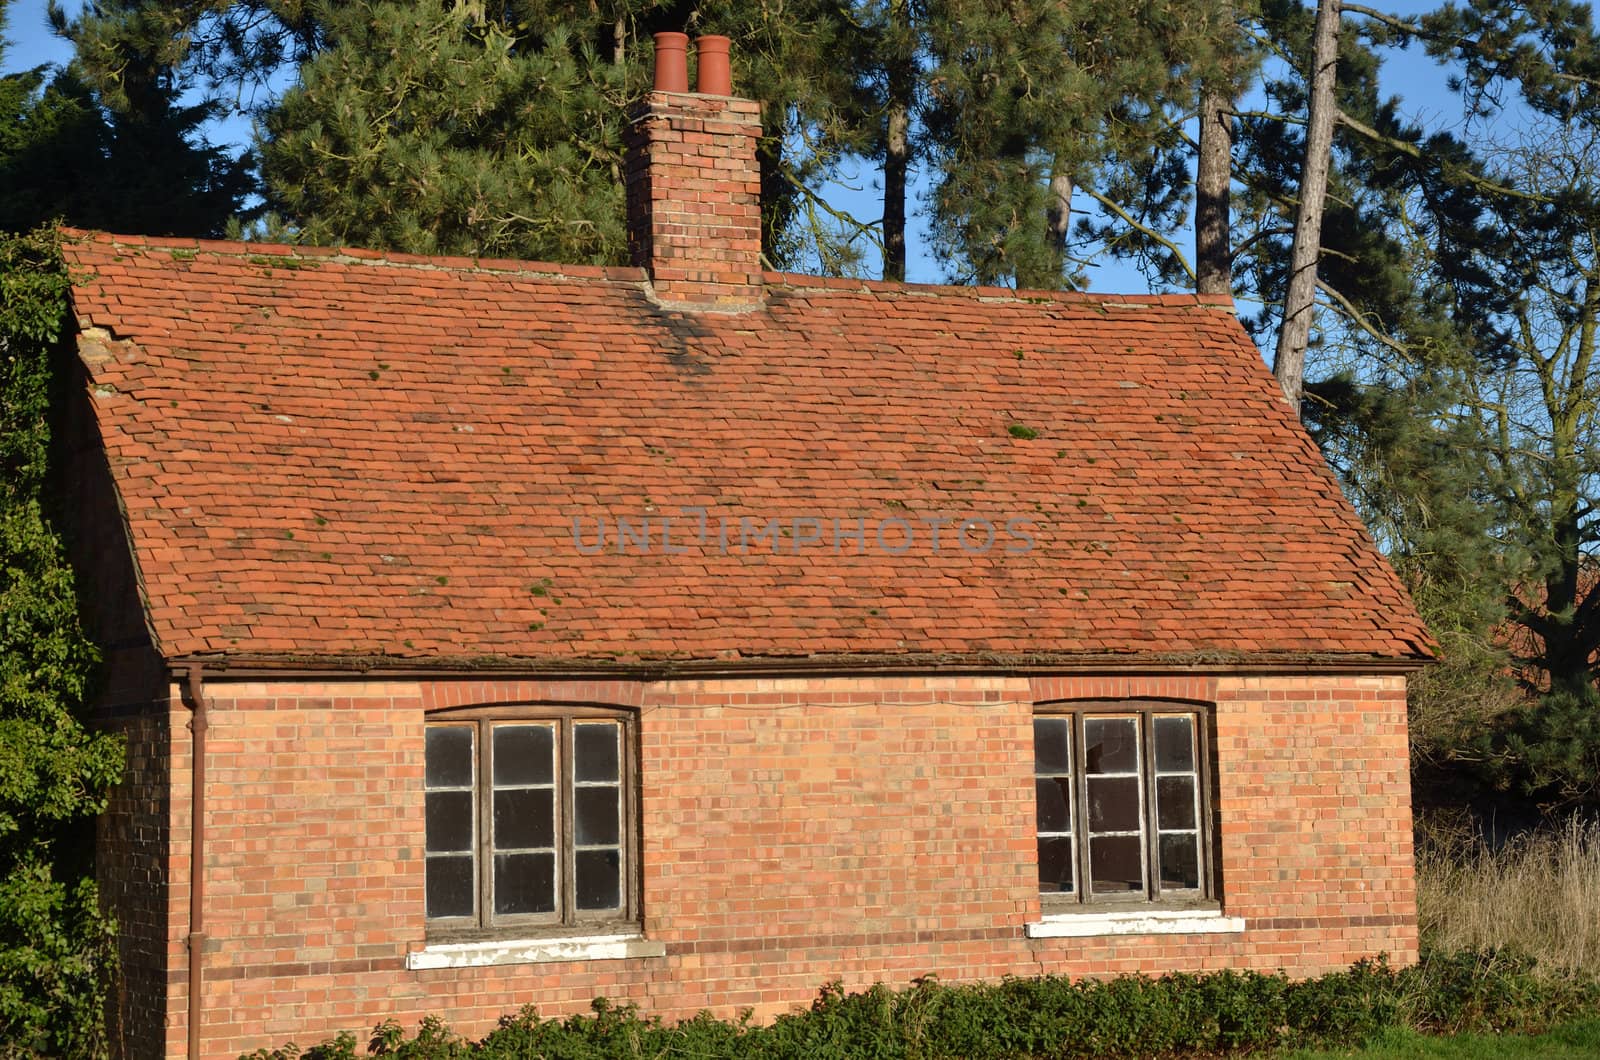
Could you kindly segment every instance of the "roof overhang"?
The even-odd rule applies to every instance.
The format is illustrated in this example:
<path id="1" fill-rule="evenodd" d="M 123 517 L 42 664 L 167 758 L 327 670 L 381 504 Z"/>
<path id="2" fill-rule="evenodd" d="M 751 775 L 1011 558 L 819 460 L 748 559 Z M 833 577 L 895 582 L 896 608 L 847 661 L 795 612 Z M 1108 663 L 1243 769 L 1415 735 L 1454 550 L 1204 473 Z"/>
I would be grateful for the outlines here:
<path id="1" fill-rule="evenodd" d="M 881 655 L 817 655 L 790 657 L 741 657 L 722 659 L 655 659 L 567 660 L 505 658 L 401 658 L 368 656 L 248 655 L 203 655 L 169 659 L 168 666 L 178 672 L 201 666 L 212 678 L 308 678 L 481 679 L 487 676 L 528 679 L 627 679 L 645 681 L 716 678 L 943 675 L 1044 677 L 1053 676 L 1225 674 L 1235 676 L 1371 674 L 1402 674 L 1418 671 L 1436 661 L 1428 656 L 1390 657 L 1322 654 L 1071 655 L 978 653 Z"/>

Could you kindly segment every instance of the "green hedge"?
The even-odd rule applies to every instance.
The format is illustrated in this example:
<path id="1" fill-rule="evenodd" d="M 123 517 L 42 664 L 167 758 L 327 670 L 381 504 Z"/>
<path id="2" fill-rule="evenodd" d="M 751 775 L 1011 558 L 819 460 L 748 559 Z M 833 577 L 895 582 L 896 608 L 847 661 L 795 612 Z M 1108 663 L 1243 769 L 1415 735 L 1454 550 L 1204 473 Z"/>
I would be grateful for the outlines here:
<path id="1" fill-rule="evenodd" d="M 1299 1047 L 1357 1045 L 1387 1027 L 1410 1026 L 1427 1032 L 1534 1032 L 1600 1010 L 1600 983 L 1536 973 L 1533 960 L 1504 953 L 1428 953 L 1418 965 L 1396 971 L 1380 958 L 1311 980 L 1234 971 L 1073 981 L 1063 977 L 1008 979 L 998 984 L 946 986 L 928 977 L 899 992 L 880 985 L 856 994 L 826 986 L 808 1010 L 779 1017 L 770 1027 L 718 1020 L 707 1015 L 670 1025 L 598 999 L 592 1014 L 545 1020 L 529 1006 L 477 1043 L 457 1037 L 437 1017 L 426 1018 L 412 1039 L 393 1020 L 379 1027 L 367 1047 L 373 1054 L 410 1060 L 474 1057 L 498 1060 L 612 1060 L 616 1058 L 757 1058 L 761 1060 L 895 1060 L 1194 1056 Z M 347 1034 L 302 1053 L 293 1046 L 250 1054 L 241 1060 L 338 1060 L 358 1056 L 356 1037 Z"/>

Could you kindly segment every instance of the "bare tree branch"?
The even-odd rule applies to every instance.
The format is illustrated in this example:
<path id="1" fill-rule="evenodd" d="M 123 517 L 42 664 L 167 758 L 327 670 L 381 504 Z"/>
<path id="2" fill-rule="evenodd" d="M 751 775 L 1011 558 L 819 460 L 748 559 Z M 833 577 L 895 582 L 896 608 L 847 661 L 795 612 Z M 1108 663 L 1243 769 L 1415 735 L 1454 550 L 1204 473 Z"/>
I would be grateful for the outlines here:
<path id="1" fill-rule="evenodd" d="M 1163 235 L 1129 215 L 1121 206 L 1086 186 L 1083 190 L 1102 206 L 1110 211 L 1127 224 L 1171 253 L 1192 283 L 1196 272 L 1179 246 Z"/>

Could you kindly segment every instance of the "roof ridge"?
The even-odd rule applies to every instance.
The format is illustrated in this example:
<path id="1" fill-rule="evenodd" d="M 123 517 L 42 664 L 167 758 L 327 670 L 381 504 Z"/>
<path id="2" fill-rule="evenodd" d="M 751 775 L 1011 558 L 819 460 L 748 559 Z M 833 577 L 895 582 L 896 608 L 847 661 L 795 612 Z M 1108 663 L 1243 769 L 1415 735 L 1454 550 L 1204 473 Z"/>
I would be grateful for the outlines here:
<path id="1" fill-rule="evenodd" d="M 648 278 L 644 269 L 633 266 L 601 266 L 507 258 L 417 254 L 355 247 L 332 247 L 189 237 L 130 235 L 62 226 L 59 231 L 71 240 L 96 242 L 116 248 L 144 247 L 215 254 L 232 257 L 309 259 L 427 269 L 515 273 L 523 275 L 644 283 Z M 846 290 L 946 297 L 953 295 L 979 301 L 1052 303 L 1077 306 L 1194 308 L 1232 312 L 1235 304 L 1230 296 L 1187 293 L 1133 294 L 912 282 L 824 276 L 766 269 L 761 276 L 766 284 L 797 289 Z"/>
<path id="2" fill-rule="evenodd" d="M 941 284 L 848 277 L 834 277 L 766 269 L 762 277 L 767 283 L 798 288 L 919 293 L 935 295 L 953 292 L 984 301 L 1027 302 L 1052 302 L 1083 305 L 1117 305 L 1192 307 L 1232 311 L 1235 303 L 1231 295 L 1212 295 L 1189 293 L 1132 294 L 1038 288 L 1013 288 L 988 285 Z"/>
<path id="3" fill-rule="evenodd" d="M 96 242 L 115 248 L 147 247 L 182 251 L 187 250 L 241 258 L 297 258 L 430 269 L 517 273 L 522 275 L 557 276 L 575 279 L 601 279 L 638 283 L 646 279 L 645 270 L 631 266 L 602 266 L 517 259 L 452 255 L 428 255 L 354 247 L 332 247 L 189 237 L 129 235 L 61 226 L 60 232 L 69 239 Z"/>

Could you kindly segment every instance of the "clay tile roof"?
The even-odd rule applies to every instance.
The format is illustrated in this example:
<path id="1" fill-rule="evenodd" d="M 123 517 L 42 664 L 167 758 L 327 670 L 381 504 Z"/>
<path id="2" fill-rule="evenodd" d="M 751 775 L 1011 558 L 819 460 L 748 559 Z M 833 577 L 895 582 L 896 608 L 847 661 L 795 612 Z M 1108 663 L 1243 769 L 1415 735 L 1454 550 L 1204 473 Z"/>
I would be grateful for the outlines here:
<path id="1" fill-rule="evenodd" d="M 542 663 L 805 656 L 1226 658 L 1288 656 L 1416 658 L 1429 652 L 1429 636 L 1228 307 L 1181 296 L 1127 297 L 928 287 L 769 274 L 766 308 L 745 314 L 683 313 L 654 305 L 638 271 L 72 233 L 71 262 L 89 278 L 74 293 L 90 399 L 125 513 L 157 648 L 170 658 L 216 655 L 501 660 Z"/>

